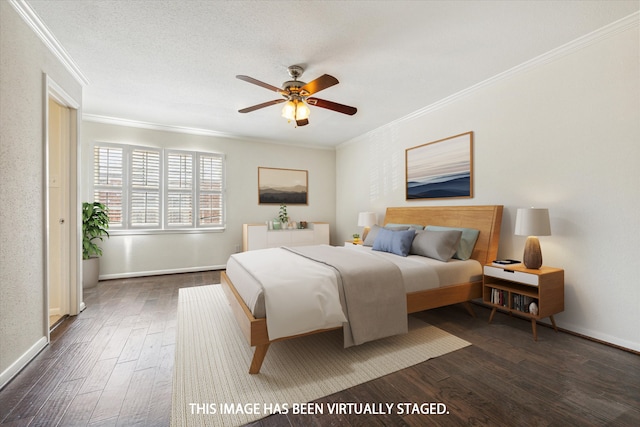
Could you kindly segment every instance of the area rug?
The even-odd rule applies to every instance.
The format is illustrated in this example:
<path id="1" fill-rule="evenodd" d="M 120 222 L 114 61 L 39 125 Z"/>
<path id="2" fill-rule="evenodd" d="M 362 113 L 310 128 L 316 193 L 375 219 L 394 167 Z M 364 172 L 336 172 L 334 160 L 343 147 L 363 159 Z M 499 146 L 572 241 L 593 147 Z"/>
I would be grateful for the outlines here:
<path id="1" fill-rule="evenodd" d="M 465 347 L 470 343 L 410 316 L 409 333 L 372 342 L 346 349 L 343 348 L 342 332 L 338 330 L 271 344 L 259 374 L 251 376 L 248 371 L 253 353 L 237 325 L 220 284 L 180 289 L 178 306 L 172 400 L 171 426 L 236 426 L 251 422 L 277 412 L 291 413 L 305 403 Z"/>

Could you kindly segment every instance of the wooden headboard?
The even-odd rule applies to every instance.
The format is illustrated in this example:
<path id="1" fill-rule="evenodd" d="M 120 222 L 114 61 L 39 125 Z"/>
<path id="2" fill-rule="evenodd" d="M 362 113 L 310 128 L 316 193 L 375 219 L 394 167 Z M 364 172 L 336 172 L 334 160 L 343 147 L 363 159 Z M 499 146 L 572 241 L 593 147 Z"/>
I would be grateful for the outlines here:
<path id="1" fill-rule="evenodd" d="M 430 225 L 471 228 L 481 230 L 473 252 L 471 258 L 477 260 L 483 265 L 496 259 L 499 245 L 503 205 L 488 205 L 484 206 L 432 206 L 410 207 L 387 207 L 384 224 L 392 223 Z"/>

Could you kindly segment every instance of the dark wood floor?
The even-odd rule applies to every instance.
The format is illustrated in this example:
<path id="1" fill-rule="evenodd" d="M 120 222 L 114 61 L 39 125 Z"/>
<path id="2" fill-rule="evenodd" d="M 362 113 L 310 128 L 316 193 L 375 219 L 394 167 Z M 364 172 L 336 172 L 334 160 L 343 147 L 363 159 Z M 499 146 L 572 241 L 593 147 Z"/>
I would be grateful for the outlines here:
<path id="1" fill-rule="evenodd" d="M 640 426 L 640 356 L 543 327 L 538 328 L 539 342 L 532 341 L 530 322 L 498 313 L 491 324 L 487 324 L 488 310 L 475 306 L 478 318 L 471 318 L 461 306 L 453 306 L 418 314 L 426 321 L 471 342 L 472 346 L 318 400 L 322 402 L 367 403 L 438 402 L 446 405 L 447 415 L 396 414 L 384 415 L 274 415 L 251 424 L 255 427 L 325 425 L 339 426 L 500 425 Z M 82 426 L 87 425 L 166 426 L 170 419 L 172 373 L 178 288 L 219 282 L 217 271 L 101 282 L 97 288 L 85 292 L 86 310 L 78 316 L 65 320 L 52 334 L 51 344 L 11 382 L 0 393 L 0 426 Z"/>

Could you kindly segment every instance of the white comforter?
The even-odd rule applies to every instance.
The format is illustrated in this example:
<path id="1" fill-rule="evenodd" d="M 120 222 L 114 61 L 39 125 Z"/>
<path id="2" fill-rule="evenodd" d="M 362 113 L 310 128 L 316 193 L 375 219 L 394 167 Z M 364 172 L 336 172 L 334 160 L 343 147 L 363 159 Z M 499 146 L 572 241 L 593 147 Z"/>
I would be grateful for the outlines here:
<path id="1" fill-rule="evenodd" d="M 338 283 L 335 271 L 321 264 L 314 263 L 289 251 L 280 248 L 276 250 L 272 249 L 249 251 L 231 255 L 243 264 L 249 273 L 263 285 L 266 311 L 269 315 L 266 318 L 270 340 L 301 334 L 320 329 L 339 327 L 347 320 L 340 303 Z M 286 316 L 277 316 L 284 306 L 286 309 Z M 317 280 L 309 281 L 308 277 L 316 277 Z"/>

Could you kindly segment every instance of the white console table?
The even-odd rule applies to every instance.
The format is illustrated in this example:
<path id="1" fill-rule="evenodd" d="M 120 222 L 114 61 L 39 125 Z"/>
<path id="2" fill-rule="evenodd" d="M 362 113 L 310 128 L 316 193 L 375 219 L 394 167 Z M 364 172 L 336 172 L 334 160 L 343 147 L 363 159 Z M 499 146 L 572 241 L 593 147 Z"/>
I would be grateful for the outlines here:
<path id="1" fill-rule="evenodd" d="M 329 235 L 329 223 L 313 222 L 308 224 L 307 229 L 269 230 L 266 224 L 243 224 L 243 251 L 261 249 L 284 246 L 301 246 L 306 245 L 329 244 L 330 240 Z"/>

